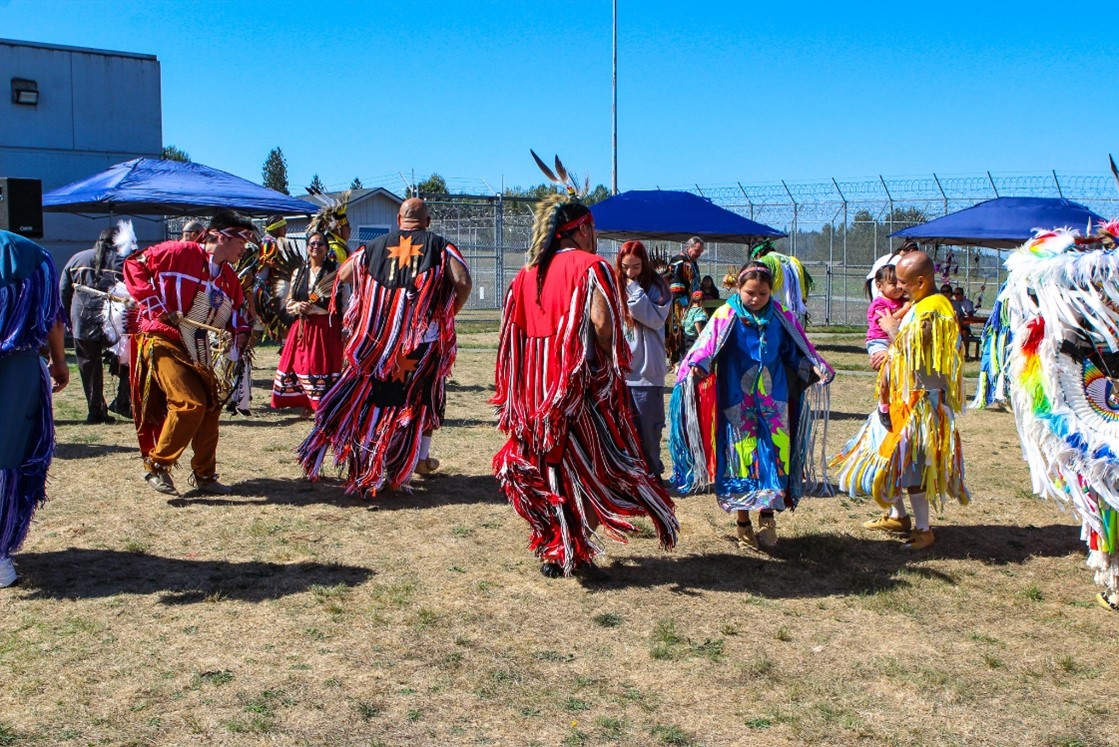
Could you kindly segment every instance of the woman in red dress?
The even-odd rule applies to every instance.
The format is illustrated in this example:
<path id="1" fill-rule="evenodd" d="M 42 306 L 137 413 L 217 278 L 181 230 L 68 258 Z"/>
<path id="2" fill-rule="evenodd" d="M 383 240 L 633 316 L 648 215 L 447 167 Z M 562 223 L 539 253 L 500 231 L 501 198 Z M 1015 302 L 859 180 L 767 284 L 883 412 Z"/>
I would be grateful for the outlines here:
<path id="1" fill-rule="evenodd" d="M 286 304 L 287 310 L 297 318 L 289 330 L 274 379 L 271 403 L 273 408 L 303 408 L 308 415 L 317 409 L 319 401 L 340 377 L 343 361 L 343 347 L 341 314 L 329 312 L 337 265 L 335 259 L 327 256 L 327 242 L 323 233 L 315 232 L 308 237 L 307 248 L 308 261 L 293 274 Z"/>

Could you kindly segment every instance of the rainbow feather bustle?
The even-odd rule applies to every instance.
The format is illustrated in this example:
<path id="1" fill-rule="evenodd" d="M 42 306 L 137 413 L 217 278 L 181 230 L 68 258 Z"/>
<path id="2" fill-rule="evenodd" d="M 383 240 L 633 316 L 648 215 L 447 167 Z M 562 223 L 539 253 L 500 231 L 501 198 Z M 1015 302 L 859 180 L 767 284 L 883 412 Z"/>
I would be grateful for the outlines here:
<path id="1" fill-rule="evenodd" d="M 998 297 L 1002 334 L 985 336 L 983 358 L 1002 360 L 1025 459 L 1029 466 L 1033 491 L 1072 511 L 1082 525 L 1082 537 L 1089 546 L 1088 566 L 1094 570 L 1096 582 L 1112 592 L 1119 590 L 1119 527 L 1116 522 L 1119 505 L 1119 292 L 1119 254 L 1115 249 L 1116 221 L 1099 228 L 1096 236 L 1084 238 L 1067 229 L 1040 232 L 1007 259 L 1008 279 Z M 976 397 L 978 407 L 986 406 L 992 399 Z"/>

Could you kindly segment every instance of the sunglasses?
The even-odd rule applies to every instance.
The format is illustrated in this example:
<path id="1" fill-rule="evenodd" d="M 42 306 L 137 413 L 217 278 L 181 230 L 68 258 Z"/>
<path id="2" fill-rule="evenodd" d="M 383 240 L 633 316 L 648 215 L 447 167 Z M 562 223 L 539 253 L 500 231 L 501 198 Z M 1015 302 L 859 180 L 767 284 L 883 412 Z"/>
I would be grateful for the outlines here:
<path id="1" fill-rule="evenodd" d="M 308 246 L 321 246 L 325 247 L 327 243 L 320 241 L 313 241 L 308 243 Z"/>

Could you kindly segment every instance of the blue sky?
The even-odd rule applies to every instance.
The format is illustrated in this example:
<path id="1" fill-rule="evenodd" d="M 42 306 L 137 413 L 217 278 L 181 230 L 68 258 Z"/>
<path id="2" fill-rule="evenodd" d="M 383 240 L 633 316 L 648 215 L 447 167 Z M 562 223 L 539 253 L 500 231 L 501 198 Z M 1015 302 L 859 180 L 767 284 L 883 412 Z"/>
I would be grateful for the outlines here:
<path id="1" fill-rule="evenodd" d="M 620 189 L 888 176 L 1029 173 L 1104 174 L 1108 151 L 1119 155 L 1119 128 L 1113 106 L 1119 89 L 1119 58 L 1111 41 L 1112 3 L 827 3 L 673 2 L 619 0 L 619 185 Z M 611 167 L 611 1 L 521 2 L 206 2 L 95 0 L 0 0 L 0 37 L 156 54 L 162 67 L 164 142 L 184 149 L 196 160 L 257 181 L 267 152 L 278 144 L 287 156 L 293 193 L 317 172 L 329 187 L 345 187 L 356 175 L 367 185 L 402 190 L 402 178 L 440 172 L 454 189 L 481 191 L 542 181 L 527 151 L 561 155 L 571 169 L 609 186 Z"/>

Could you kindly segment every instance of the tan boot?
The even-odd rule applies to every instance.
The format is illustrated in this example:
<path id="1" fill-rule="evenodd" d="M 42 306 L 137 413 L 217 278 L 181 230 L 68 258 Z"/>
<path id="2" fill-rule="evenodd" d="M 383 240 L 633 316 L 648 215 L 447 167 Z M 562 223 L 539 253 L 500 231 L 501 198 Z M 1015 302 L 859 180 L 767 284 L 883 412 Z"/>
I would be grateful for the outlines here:
<path id="1" fill-rule="evenodd" d="M 883 531 L 899 534 L 908 534 L 912 529 L 912 522 L 909 516 L 898 518 L 892 517 L 887 513 L 876 519 L 865 522 L 862 525 L 865 529 Z"/>
<path id="2" fill-rule="evenodd" d="M 903 546 L 906 550 L 911 550 L 915 551 L 925 549 L 934 544 L 935 537 L 931 529 L 926 530 L 916 530 L 912 531 L 908 540 L 907 539 Z"/>
<path id="3" fill-rule="evenodd" d="M 759 549 L 758 541 L 753 529 L 751 521 L 737 521 L 737 536 L 738 546 L 743 549 Z"/>
<path id="4" fill-rule="evenodd" d="M 433 474 L 439 469 L 440 462 L 437 458 L 428 457 L 430 458 L 418 460 L 418 461 L 414 470 L 415 474 L 422 476 L 427 476 Z"/>
<path id="5" fill-rule="evenodd" d="M 756 536 L 757 541 L 760 548 L 767 551 L 772 550 L 776 547 L 778 542 L 775 516 L 771 514 L 759 516 L 759 522 L 760 528 Z"/>

